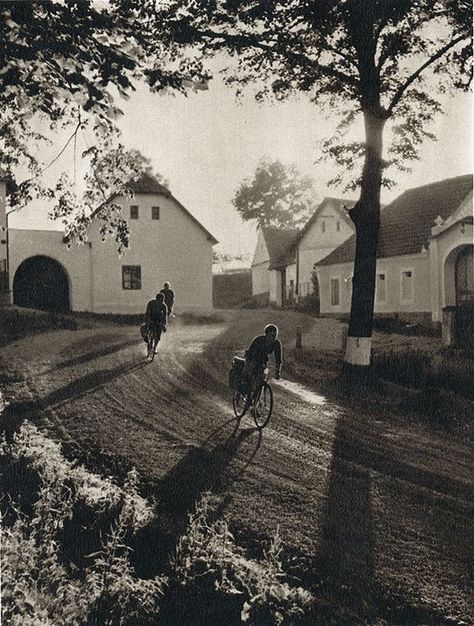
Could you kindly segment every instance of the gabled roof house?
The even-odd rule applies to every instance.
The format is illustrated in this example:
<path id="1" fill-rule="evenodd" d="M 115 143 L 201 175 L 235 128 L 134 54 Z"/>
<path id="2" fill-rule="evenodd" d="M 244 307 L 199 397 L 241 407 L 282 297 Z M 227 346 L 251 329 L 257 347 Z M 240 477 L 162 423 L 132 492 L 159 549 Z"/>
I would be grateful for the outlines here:
<path id="1" fill-rule="evenodd" d="M 284 229 L 276 227 L 264 227 L 258 227 L 257 243 L 251 267 L 252 273 L 252 295 L 255 301 L 263 305 L 271 303 L 281 306 L 281 285 L 278 280 L 278 273 L 274 268 L 280 264 L 282 256 L 290 249 L 298 234 L 298 229 Z"/>
<path id="2" fill-rule="evenodd" d="M 130 233 L 130 247 L 122 258 L 118 256 L 114 239 L 101 240 L 100 221 L 93 213 L 89 231 L 89 239 L 86 245 L 68 247 L 60 231 L 12 229 L 9 233 L 9 268 L 10 286 L 15 304 L 35 308 L 129 314 L 142 313 L 147 301 L 157 293 L 165 281 L 169 281 L 176 293 L 177 308 L 212 308 L 212 247 L 217 241 L 207 229 L 162 185 L 152 176 L 145 174 L 131 185 L 133 197 L 117 197 L 114 201 L 122 207 L 122 215 L 128 222 Z"/>
<path id="3" fill-rule="evenodd" d="M 267 300 L 279 306 L 309 295 L 313 289 L 312 277 L 314 264 L 333 250 L 353 233 L 353 226 L 347 212 L 356 202 L 352 200 L 326 197 L 318 206 L 302 230 L 286 230 L 274 228 L 266 228 L 260 229 L 252 267 L 253 275 L 253 296 L 264 303 L 264 299 L 257 295 L 265 290 L 270 294 Z"/>
<path id="4" fill-rule="evenodd" d="M 431 320 L 434 324 L 442 322 L 443 308 L 450 306 L 459 306 L 474 297 L 472 259 L 473 250 L 472 205 L 473 175 L 466 175 L 447 179 L 407 190 L 382 210 L 379 241 L 376 282 L 375 313 L 384 316 L 395 316 L 409 320 Z M 355 234 L 316 264 L 321 296 L 321 312 L 326 315 L 346 316 L 350 309 L 353 264 L 355 251 Z"/>

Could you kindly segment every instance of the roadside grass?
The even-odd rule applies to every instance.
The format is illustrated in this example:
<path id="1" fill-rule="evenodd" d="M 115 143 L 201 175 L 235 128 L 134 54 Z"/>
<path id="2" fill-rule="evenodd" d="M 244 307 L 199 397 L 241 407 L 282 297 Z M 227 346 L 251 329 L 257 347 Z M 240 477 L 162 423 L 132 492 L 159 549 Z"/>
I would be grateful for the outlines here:
<path id="1" fill-rule="evenodd" d="M 206 493 L 197 503 L 173 554 L 169 555 L 164 569 L 144 579 L 137 574 L 137 555 L 132 556 L 137 533 L 155 524 L 159 506 L 139 495 L 139 475 L 132 469 L 121 486 L 111 479 L 89 472 L 81 465 L 69 461 L 63 456 L 59 445 L 47 438 L 31 424 L 25 423 L 11 443 L 1 442 L 0 470 L 2 476 L 0 506 L 2 517 L 2 619 L 13 626 L 34 626 L 58 623 L 71 625 L 150 626 L 157 624 L 285 624 L 314 623 L 314 598 L 311 592 L 298 585 L 290 584 L 281 559 L 283 545 L 277 531 L 260 560 L 249 556 L 230 533 L 228 521 L 217 514 L 210 495 Z M 153 542 L 154 548 L 160 550 L 159 543 Z"/>

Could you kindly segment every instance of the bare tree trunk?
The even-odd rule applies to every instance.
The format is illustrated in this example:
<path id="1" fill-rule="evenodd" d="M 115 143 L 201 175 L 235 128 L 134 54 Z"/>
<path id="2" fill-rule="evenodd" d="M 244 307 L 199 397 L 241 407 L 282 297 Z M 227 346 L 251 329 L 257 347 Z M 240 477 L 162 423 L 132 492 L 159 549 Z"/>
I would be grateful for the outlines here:
<path id="1" fill-rule="evenodd" d="M 380 113 L 364 112 L 366 136 L 366 153 L 362 178 L 360 199 L 350 213 L 356 229 L 356 247 L 352 288 L 352 299 L 346 352 L 344 362 L 352 369 L 368 369 L 370 364 L 377 254 L 380 219 L 380 197 L 383 165 L 382 158 L 382 136 L 385 119 Z"/>

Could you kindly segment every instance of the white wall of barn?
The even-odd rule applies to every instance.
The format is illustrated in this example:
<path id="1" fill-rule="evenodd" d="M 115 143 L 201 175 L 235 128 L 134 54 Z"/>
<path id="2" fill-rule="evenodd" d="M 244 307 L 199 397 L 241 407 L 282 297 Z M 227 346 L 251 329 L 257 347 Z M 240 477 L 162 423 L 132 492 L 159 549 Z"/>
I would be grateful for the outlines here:
<path id="1" fill-rule="evenodd" d="M 166 280 L 176 293 L 176 311 L 194 308 L 212 309 L 212 242 L 205 231 L 172 199 L 162 195 L 137 195 L 132 199 L 119 199 L 123 216 L 128 220 L 130 229 L 130 247 L 120 259 L 117 254 L 117 247 L 113 239 L 101 240 L 97 221 L 91 228 L 90 239 L 92 247 L 94 273 L 93 280 L 93 290 L 94 308 L 95 312 L 134 313 L 142 312 L 146 301 L 156 295 Z M 122 289 L 122 267 L 134 265 L 141 266 L 141 289 Z M 138 206 L 138 219 L 129 219 L 131 205 Z M 152 219 L 152 207 L 160 207 L 160 219 Z"/>
<path id="2" fill-rule="evenodd" d="M 16 271 L 24 260 L 37 256 L 46 256 L 60 263 L 64 269 L 68 278 L 70 303 L 72 310 L 94 312 L 91 287 L 92 264 L 91 246 L 87 244 L 79 246 L 74 245 L 69 248 L 63 243 L 63 233 L 59 231 L 11 229 L 9 233 L 9 247 L 10 289 L 13 290 L 13 284 Z"/>
<path id="3" fill-rule="evenodd" d="M 69 249 L 63 242 L 63 233 L 55 231 L 12 230 L 10 234 L 10 279 L 12 287 L 16 270 L 23 261 L 36 255 L 47 256 L 61 263 L 68 276 L 71 308 L 76 311 L 129 314 L 142 313 L 147 301 L 161 289 L 165 280 L 170 283 L 176 294 L 176 310 L 212 308 L 212 241 L 206 231 L 172 199 L 162 195 L 137 195 L 132 199 L 120 199 L 123 217 L 130 223 L 130 249 L 120 258 L 118 254 L 116 242 L 111 237 L 103 241 L 99 233 L 99 220 L 94 220 L 90 228 L 89 243 L 83 246 L 74 245 Z M 123 289 L 122 266 L 139 265 L 141 269 L 141 289 Z M 130 220 L 130 205 L 138 206 L 139 219 Z M 153 220 L 151 216 L 151 207 L 160 207 L 160 218 Z"/>

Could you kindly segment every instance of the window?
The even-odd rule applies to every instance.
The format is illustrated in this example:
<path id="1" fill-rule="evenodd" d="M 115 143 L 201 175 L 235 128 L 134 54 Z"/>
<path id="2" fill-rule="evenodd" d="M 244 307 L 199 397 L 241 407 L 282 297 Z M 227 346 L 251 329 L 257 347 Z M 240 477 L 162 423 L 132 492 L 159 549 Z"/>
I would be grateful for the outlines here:
<path id="1" fill-rule="evenodd" d="M 133 206 L 130 206 L 130 219 L 138 219 L 139 215 L 139 207 L 135 205 L 131 205 Z"/>
<path id="2" fill-rule="evenodd" d="M 387 295 L 386 290 L 386 274 L 383 272 L 381 272 L 376 274 L 376 303 L 386 303 L 386 299 Z"/>
<path id="3" fill-rule="evenodd" d="M 326 228 L 326 224 L 325 221 L 322 221 L 321 225 L 321 229 L 322 233 L 325 233 Z"/>
<path id="4" fill-rule="evenodd" d="M 338 231 L 339 233 L 340 229 L 340 220 L 337 220 L 336 223 L 336 231 Z"/>
<path id="5" fill-rule="evenodd" d="M 141 289 L 141 265 L 132 265 L 130 266 L 122 266 L 122 286 L 124 290 L 137 290 Z"/>
<path id="6" fill-rule="evenodd" d="M 330 288 L 331 304 L 332 306 L 336 306 L 340 304 L 340 297 L 339 278 L 332 278 L 330 281 Z"/>
<path id="7" fill-rule="evenodd" d="M 402 304 L 409 304 L 413 302 L 413 274 L 412 270 L 402 270 L 401 275 L 401 294 L 400 298 Z"/>
<path id="8" fill-rule="evenodd" d="M 159 220 L 160 218 L 160 207 L 158 206 L 152 206 L 151 211 L 151 215 L 153 220 Z"/>

